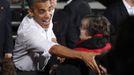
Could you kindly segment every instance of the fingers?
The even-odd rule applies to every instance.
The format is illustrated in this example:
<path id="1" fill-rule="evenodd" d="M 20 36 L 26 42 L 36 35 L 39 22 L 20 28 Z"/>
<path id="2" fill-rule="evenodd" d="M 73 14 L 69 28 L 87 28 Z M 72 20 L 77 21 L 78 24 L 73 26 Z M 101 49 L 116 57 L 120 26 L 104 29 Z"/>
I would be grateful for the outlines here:
<path id="1" fill-rule="evenodd" d="M 89 64 L 88 65 L 91 70 L 95 71 L 95 65 L 94 67 L 93 63 L 89 62 Z"/>
<path id="2" fill-rule="evenodd" d="M 54 75 L 53 74 L 51 74 L 55 72 L 59 65 L 57 64 L 55 64 L 50 68 L 49 73 L 50 75 Z"/>
<path id="3" fill-rule="evenodd" d="M 83 52 L 82 55 L 82 60 L 84 60 L 84 61 L 91 69 L 92 70 L 99 75 L 101 74 L 98 66 L 96 63 L 95 58 L 96 55 L 99 55 L 97 53 L 87 52 Z"/>
<path id="4" fill-rule="evenodd" d="M 100 65 L 99 64 L 99 68 L 102 75 L 107 75 L 107 69 Z"/>
<path id="5" fill-rule="evenodd" d="M 59 63 L 63 63 L 65 60 L 65 58 L 57 57 L 57 59 L 61 62 Z"/>
<path id="6" fill-rule="evenodd" d="M 95 59 L 94 58 L 93 56 L 91 59 L 90 57 L 90 62 L 89 60 L 88 65 L 91 69 L 92 70 L 99 75 L 101 74 L 100 71 L 100 70 L 97 64 L 96 63 Z"/>
<path id="7" fill-rule="evenodd" d="M 10 53 L 5 53 L 4 59 L 5 58 L 10 58 L 8 59 L 12 58 L 12 54 Z"/>
<path id="8" fill-rule="evenodd" d="M 101 74 L 99 67 L 96 62 L 95 59 L 95 55 L 93 58 L 93 64 L 95 68 L 95 72 L 99 75 Z"/>

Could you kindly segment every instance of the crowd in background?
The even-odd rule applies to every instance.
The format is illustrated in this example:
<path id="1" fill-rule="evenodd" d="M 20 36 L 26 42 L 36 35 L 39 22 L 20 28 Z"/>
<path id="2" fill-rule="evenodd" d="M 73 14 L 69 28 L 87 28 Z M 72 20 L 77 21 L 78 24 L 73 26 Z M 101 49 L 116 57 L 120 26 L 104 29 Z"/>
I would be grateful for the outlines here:
<path id="1" fill-rule="evenodd" d="M 108 0 L 101 4 L 103 4 L 107 7 L 103 14 L 94 15 L 90 6 L 89 7 L 89 2 L 95 0 L 50 0 L 50 4 L 48 0 L 26 0 L 27 4 L 30 8 L 27 10 L 22 10 L 26 12 L 21 17 L 21 23 L 17 29 L 17 36 L 14 40 L 12 37 L 12 29 L 11 20 L 15 16 L 11 15 L 10 3 L 14 3 L 14 4 L 23 2 L 23 0 L 12 0 L 12 2 L 8 0 L 0 0 L 0 40 L 0 58 L 1 66 L 0 68 L 3 75 L 16 75 L 18 71 L 43 71 L 48 75 L 108 75 L 106 74 L 115 75 L 122 75 L 133 74 L 132 69 L 134 65 L 134 61 L 132 52 L 133 46 L 131 42 L 133 43 L 133 29 L 132 25 L 134 24 L 134 0 L 120 0 L 112 2 Z M 57 2 L 61 2 L 59 1 L 64 1 L 68 4 L 62 9 L 56 9 Z M 101 3 L 103 1 L 97 0 Z M 89 62 L 86 60 L 90 60 Z"/>

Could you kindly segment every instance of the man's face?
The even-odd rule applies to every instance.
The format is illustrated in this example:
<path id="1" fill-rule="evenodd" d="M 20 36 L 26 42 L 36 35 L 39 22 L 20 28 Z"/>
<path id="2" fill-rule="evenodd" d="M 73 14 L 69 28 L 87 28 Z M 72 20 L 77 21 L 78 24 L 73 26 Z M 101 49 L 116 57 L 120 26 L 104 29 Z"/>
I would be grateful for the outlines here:
<path id="1" fill-rule="evenodd" d="M 134 0 L 131 0 L 133 5 L 134 7 Z"/>
<path id="2" fill-rule="evenodd" d="M 33 9 L 31 9 L 31 13 L 35 21 L 40 24 L 43 28 L 48 28 L 50 23 L 50 20 L 52 16 L 52 7 L 49 1 L 45 1 L 47 2 L 38 2 L 33 5 Z"/>
<path id="3" fill-rule="evenodd" d="M 52 7 L 55 8 L 57 4 L 57 0 L 50 0 Z"/>

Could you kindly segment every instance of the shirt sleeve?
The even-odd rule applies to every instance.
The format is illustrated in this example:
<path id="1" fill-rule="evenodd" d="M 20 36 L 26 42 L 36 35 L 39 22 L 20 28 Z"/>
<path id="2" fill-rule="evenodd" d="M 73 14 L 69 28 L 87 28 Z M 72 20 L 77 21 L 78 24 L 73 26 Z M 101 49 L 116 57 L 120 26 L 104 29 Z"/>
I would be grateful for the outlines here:
<path id="1" fill-rule="evenodd" d="M 41 51 L 45 53 L 49 53 L 50 48 L 55 45 L 58 44 L 53 42 L 52 42 L 44 38 L 42 34 L 39 32 L 35 30 L 34 30 L 30 32 L 29 32 L 24 35 L 27 46 L 29 49 L 32 49 L 38 52 L 39 51 L 40 52 Z"/>

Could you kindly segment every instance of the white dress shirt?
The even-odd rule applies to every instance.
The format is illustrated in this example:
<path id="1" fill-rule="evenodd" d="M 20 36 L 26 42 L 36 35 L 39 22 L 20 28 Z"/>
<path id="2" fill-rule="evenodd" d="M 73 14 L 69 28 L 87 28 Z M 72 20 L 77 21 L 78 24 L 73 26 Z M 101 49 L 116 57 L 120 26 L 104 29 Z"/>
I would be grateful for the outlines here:
<path id="1" fill-rule="evenodd" d="M 45 64 L 44 62 L 45 66 L 48 62 L 48 59 L 49 61 L 51 55 L 50 55 L 49 51 L 51 47 L 57 44 L 57 43 L 52 42 L 52 38 L 56 38 L 51 28 L 49 28 L 46 30 L 43 29 L 32 17 L 26 16 L 21 23 L 18 29 L 17 33 L 17 37 L 15 43 L 15 49 L 13 51 L 13 60 L 15 64 L 16 68 L 20 69 L 18 70 L 27 71 L 32 71 L 36 70 L 36 66 L 38 65 L 34 64 L 34 56 L 33 54 L 37 52 L 43 52 L 43 56 L 47 58 L 45 58 Z"/>

